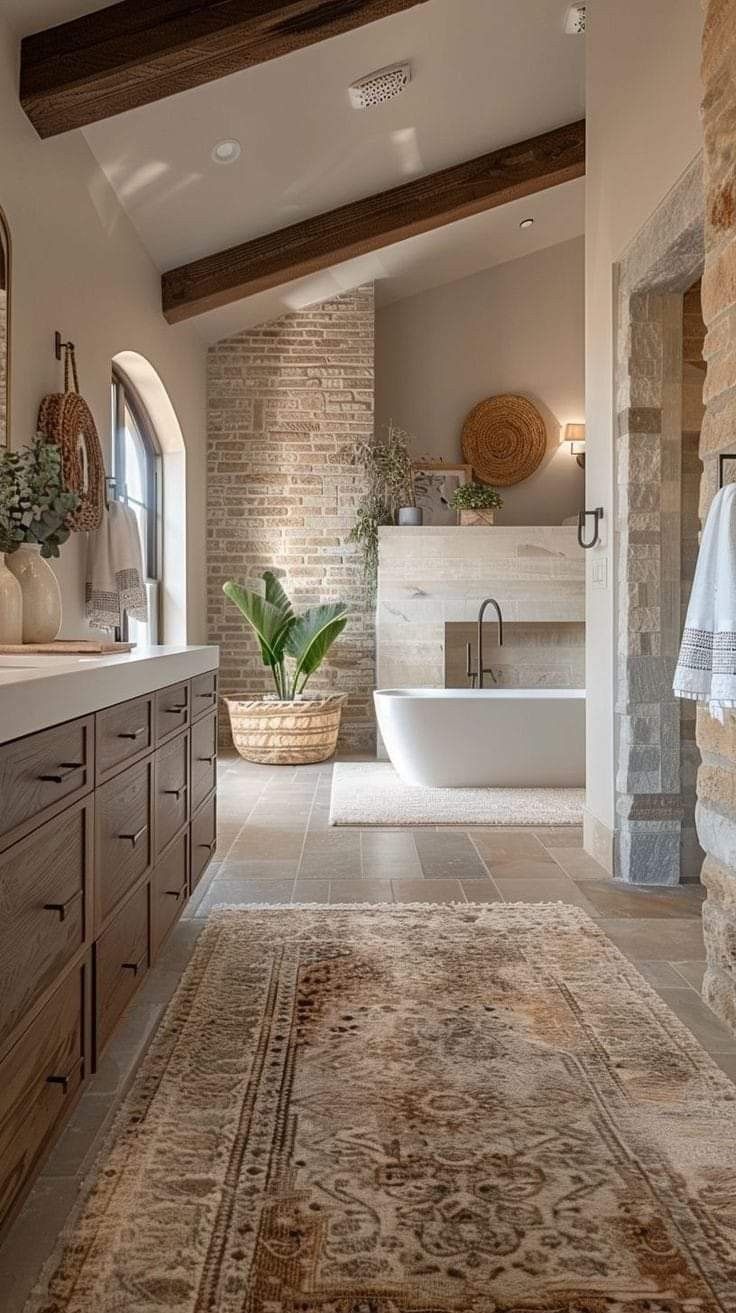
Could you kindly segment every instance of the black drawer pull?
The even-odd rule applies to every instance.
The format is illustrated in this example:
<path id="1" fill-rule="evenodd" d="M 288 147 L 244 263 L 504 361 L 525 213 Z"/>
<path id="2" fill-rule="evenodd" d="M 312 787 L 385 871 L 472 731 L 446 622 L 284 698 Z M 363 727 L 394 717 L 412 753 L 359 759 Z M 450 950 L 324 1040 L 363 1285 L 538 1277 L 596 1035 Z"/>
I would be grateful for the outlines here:
<path id="1" fill-rule="evenodd" d="M 48 903 L 43 905 L 43 910 L 47 910 L 57 912 L 59 917 L 59 922 L 65 922 L 67 910 L 81 895 L 83 890 L 79 889 L 71 897 L 64 902 L 58 903 Z"/>
<path id="2" fill-rule="evenodd" d="M 202 692 L 195 695 L 196 697 L 210 700 L 214 699 L 216 695 L 214 691 L 210 692 Z"/>
<path id="3" fill-rule="evenodd" d="M 47 1076 L 46 1083 L 57 1085 L 61 1085 L 64 1095 L 66 1095 L 70 1084 L 77 1070 L 83 1070 L 84 1062 L 84 1058 L 80 1058 L 74 1065 L 69 1073 L 65 1075 L 58 1075 L 54 1074 Z"/>
<path id="4" fill-rule="evenodd" d="M 59 784 L 65 781 L 65 779 L 85 768 L 83 763 L 61 763 L 59 768 L 55 772 L 51 772 L 38 776 L 39 781 L 47 782 L 51 782 Z"/>
<path id="5" fill-rule="evenodd" d="M 197 848 L 207 849 L 211 855 L 216 847 L 216 840 L 214 840 L 209 843 L 201 843 L 197 844 Z"/>
<path id="6" fill-rule="evenodd" d="M 178 788 L 166 789 L 162 790 L 162 794 L 170 796 L 175 796 L 178 802 L 180 797 L 188 791 L 188 785 L 183 785 Z"/>
<path id="7" fill-rule="evenodd" d="M 130 740 L 134 741 L 142 735 L 146 733 L 148 727 L 144 726 L 134 731 L 124 732 L 118 733 L 117 738 L 125 740 Z"/>
<path id="8" fill-rule="evenodd" d="M 128 970 L 133 972 L 134 976 L 137 976 L 139 971 L 146 963 L 147 954 L 145 953 L 137 963 L 128 962 L 121 963 L 121 970 Z"/>
<path id="9" fill-rule="evenodd" d="M 148 829 L 148 825 L 144 825 L 140 830 L 133 834 L 127 833 L 119 834 L 118 838 L 122 840 L 127 840 L 131 842 L 134 848 L 136 847 L 141 838 L 145 835 Z"/>
<path id="10" fill-rule="evenodd" d="M 198 762 L 206 763 L 211 765 L 216 759 L 216 754 L 208 756 L 202 756 L 197 758 Z"/>
<path id="11" fill-rule="evenodd" d="M 181 896 L 186 893 L 186 884 L 181 889 L 177 890 L 166 890 L 164 895 L 176 898 L 177 902 Z"/>
<path id="12" fill-rule="evenodd" d="M 164 708 L 165 712 L 168 714 L 175 714 L 179 715 L 184 713 L 188 710 L 188 706 L 185 702 L 185 704 Z"/>

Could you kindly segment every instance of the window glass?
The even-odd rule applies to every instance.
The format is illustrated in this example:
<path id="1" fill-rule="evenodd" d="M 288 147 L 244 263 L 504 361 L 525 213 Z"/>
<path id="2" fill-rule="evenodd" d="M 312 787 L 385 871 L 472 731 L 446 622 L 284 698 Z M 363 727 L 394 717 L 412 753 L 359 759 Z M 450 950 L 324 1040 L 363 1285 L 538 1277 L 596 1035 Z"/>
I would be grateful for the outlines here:
<path id="1" fill-rule="evenodd" d="M 114 375 L 112 385 L 112 402 L 114 445 L 113 475 L 114 479 L 114 496 L 126 502 L 135 513 L 139 528 L 148 596 L 149 622 L 147 626 L 126 617 L 124 637 L 139 644 L 158 642 L 158 602 L 160 590 L 160 561 L 159 538 L 160 454 L 150 421 L 120 376 Z"/>

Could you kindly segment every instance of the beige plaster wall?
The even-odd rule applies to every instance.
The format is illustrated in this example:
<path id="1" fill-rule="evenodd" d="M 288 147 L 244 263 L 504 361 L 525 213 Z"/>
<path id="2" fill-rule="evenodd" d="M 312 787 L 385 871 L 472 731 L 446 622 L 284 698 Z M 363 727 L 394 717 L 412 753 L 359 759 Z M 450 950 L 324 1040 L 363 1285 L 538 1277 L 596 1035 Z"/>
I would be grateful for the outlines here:
<path id="1" fill-rule="evenodd" d="M 610 860 L 610 839 L 614 823 L 613 659 L 616 646 L 614 631 L 614 561 L 611 534 L 615 496 L 613 367 L 615 266 L 631 240 L 703 146 L 699 110 L 701 94 L 699 72 L 702 17 L 698 0 L 599 0 L 589 7 L 587 46 L 587 92 L 588 158 L 586 188 L 586 417 L 588 438 L 586 506 L 603 506 L 606 513 L 604 545 L 587 554 L 587 593 L 588 783 L 586 843 L 601 858 Z"/>
<path id="2" fill-rule="evenodd" d="M 76 343 L 82 390 L 94 414 L 109 462 L 110 440 L 110 366 L 113 355 L 126 350 L 139 352 L 151 362 L 165 383 L 181 426 L 187 449 L 189 638 L 199 642 L 206 636 L 204 543 L 206 350 L 191 326 L 168 327 L 160 311 L 160 278 L 79 131 L 41 142 L 20 108 L 17 96 L 17 42 L 0 16 L 0 204 L 7 217 L 13 245 L 12 290 L 12 368 L 11 387 L 12 445 L 22 445 L 33 435 L 40 398 L 62 386 L 61 370 L 52 353 L 55 329 Z M 84 541 L 75 534 L 57 566 L 64 602 L 63 635 L 76 637 L 86 631 L 83 618 Z"/>
<path id="3" fill-rule="evenodd" d="M 503 491 L 504 507 L 496 514 L 497 523 L 513 525 L 555 525 L 582 509 L 584 476 L 568 448 L 559 446 L 560 427 L 584 418 L 584 239 L 576 238 L 461 280 L 402 300 L 378 311 L 376 323 L 376 420 L 379 427 L 390 418 L 416 436 L 417 453 L 452 462 L 461 460 L 461 430 L 467 414 L 476 403 L 498 392 L 518 392 L 538 404 L 547 424 L 548 446 L 544 462 L 530 479 Z"/>

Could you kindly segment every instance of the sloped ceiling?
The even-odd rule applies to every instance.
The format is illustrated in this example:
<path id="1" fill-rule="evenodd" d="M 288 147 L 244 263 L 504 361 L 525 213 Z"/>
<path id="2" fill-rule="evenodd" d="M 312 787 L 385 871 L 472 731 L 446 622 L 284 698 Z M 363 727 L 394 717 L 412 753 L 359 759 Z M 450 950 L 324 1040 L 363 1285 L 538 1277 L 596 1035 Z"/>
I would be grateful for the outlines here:
<path id="1" fill-rule="evenodd" d="M 85 138 L 158 267 L 164 270 L 402 182 L 578 119 L 583 115 L 584 40 L 563 35 L 564 0 L 430 0 L 426 4 L 313 47 L 84 129 Z M 380 303 L 386 303 L 582 233 L 584 183 L 576 182 L 391 247 L 376 254 L 212 313 L 196 321 L 209 341 L 374 277 Z M 401 59 L 412 60 L 413 84 L 392 103 L 366 113 L 351 110 L 346 89 L 356 77 Z M 101 7 L 91 0 L 4 0 L 3 13 L 21 35 Z M 235 165 L 219 165 L 211 159 L 212 145 L 225 138 L 239 139 L 243 152 Z M 528 213 L 536 219 L 533 229 L 520 231 L 518 224 Z"/>

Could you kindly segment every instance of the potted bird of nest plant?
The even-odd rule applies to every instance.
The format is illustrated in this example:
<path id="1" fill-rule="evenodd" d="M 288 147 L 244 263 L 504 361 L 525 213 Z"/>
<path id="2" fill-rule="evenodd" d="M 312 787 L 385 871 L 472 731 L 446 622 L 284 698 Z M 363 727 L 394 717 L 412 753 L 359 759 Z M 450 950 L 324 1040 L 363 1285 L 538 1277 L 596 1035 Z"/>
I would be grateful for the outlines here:
<path id="1" fill-rule="evenodd" d="M 257 639 L 263 663 L 271 672 L 275 693 L 260 699 L 226 698 L 234 744 L 239 754 L 248 761 L 276 765 L 300 765 L 323 761 L 335 754 L 345 694 L 307 695 L 305 689 L 310 677 L 319 669 L 332 645 L 345 628 L 348 620 L 347 606 L 340 602 L 313 606 L 298 615 L 274 571 L 266 571 L 262 576 L 264 587 L 263 594 L 229 580 L 223 587 L 224 593 L 238 608 Z"/>

